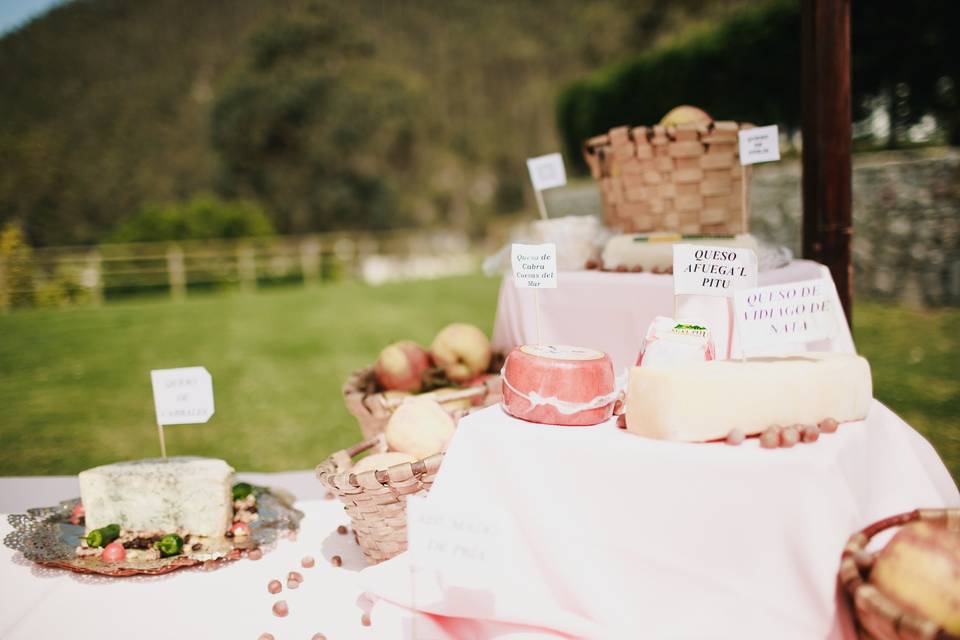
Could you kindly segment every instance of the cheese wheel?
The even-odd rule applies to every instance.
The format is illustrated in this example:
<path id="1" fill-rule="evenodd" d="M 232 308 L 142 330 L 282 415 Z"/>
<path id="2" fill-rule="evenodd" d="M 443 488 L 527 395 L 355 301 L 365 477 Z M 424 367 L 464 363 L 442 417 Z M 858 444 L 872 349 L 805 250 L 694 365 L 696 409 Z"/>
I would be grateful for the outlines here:
<path id="1" fill-rule="evenodd" d="M 746 361 L 720 360 L 682 364 L 671 368 L 635 367 L 630 372 L 626 404 L 626 425 L 628 430 L 647 437 L 669 440 L 698 442 L 725 438 L 734 428 L 748 435 L 760 433 L 771 426 L 814 425 L 828 418 L 840 422 L 863 420 L 867 416 L 872 398 L 871 372 L 867 359 L 851 354 L 809 352 L 795 355 L 754 358 Z"/>
<path id="2" fill-rule="evenodd" d="M 504 365 L 502 388 L 504 411 L 515 417 L 537 423 L 571 426 L 587 426 L 597 424 L 611 418 L 615 399 L 615 379 L 611 358 L 600 351 L 576 347 L 547 345 L 527 345 L 511 350 Z"/>

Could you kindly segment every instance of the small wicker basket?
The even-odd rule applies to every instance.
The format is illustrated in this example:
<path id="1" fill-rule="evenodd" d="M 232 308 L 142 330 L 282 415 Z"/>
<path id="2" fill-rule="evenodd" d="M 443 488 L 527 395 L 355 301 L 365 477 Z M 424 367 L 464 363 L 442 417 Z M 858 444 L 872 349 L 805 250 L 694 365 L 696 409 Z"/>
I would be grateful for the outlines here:
<path id="1" fill-rule="evenodd" d="M 392 398 L 377 389 L 372 366 L 353 373 L 344 384 L 343 391 L 346 407 L 358 420 L 364 440 L 350 448 L 336 452 L 316 468 L 317 477 L 326 488 L 340 499 L 351 519 L 356 538 L 366 559 L 373 565 L 388 559 L 407 549 L 406 516 L 406 496 L 429 490 L 443 458 L 442 453 L 411 463 L 403 463 L 386 469 L 352 474 L 353 458 L 365 452 L 378 453 L 387 452 L 387 447 L 383 432 L 394 409 L 403 402 L 404 397 Z M 472 411 L 499 403 L 502 397 L 499 371 L 504 361 L 503 353 L 494 353 L 483 383 L 461 389 L 432 392 L 432 396 L 441 404 L 458 400 L 471 400 L 471 408 L 448 409 L 455 420 Z"/>
<path id="2" fill-rule="evenodd" d="M 933 621 L 906 611 L 867 581 L 875 556 L 866 550 L 871 539 L 879 532 L 915 521 L 926 521 L 960 531 L 960 509 L 919 509 L 884 519 L 851 536 L 842 553 L 839 576 L 843 588 L 852 603 L 859 639 L 864 640 L 960 640 L 960 636 L 949 633 Z"/>
<path id="3" fill-rule="evenodd" d="M 630 233 L 665 231 L 687 234 L 728 234 L 745 233 L 748 227 L 750 167 L 743 167 L 739 161 L 738 131 L 754 126 L 730 121 L 717 121 L 706 124 L 686 124 L 673 127 L 619 127 L 585 141 L 583 152 L 593 178 L 599 182 L 606 226 Z"/>
<path id="4" fill-rule="evenodd" d="M 368 440 L 382 433 L 394 409 L 401 404 L 404 398 L 392 398 L 383 392 L 378 390 L 372 367 L 368 367 L 351 374 L 344 384 L 342 390 L 346 407 L 357 419 L 364 439 Z M 498 403 L 501 397 L 499 372 L 504 360 L 503 354 L 494 353 L 487 375 L 483 380 L 483 384 L 452 391 L 446 391 L 435 397 L 440 403 L 458 400 L 470 399 L 474 406 L 488 406 Z M 455 418 L 460 417 L 454 413 Z"/>
<path id="5" fill-rule="evenodd" d="M 316 474 L 321 483 L 341 499 L 351 520 L 356 539 L 366 559 L 373 564 L 389 559 L 405 550 L 407 545 L 406 500 L 409 495 L 428 491 L 439 468 L 444 454 L 440 453 L 415 462 L 395 465 L 385 470 L 367 471 L 357 474 L 351 472 L 354 457 L 364 452 L 381 453 L 387 450 L 384 437 L 380 435 L 349 448 L 335 453 L 317 467 Z"/>

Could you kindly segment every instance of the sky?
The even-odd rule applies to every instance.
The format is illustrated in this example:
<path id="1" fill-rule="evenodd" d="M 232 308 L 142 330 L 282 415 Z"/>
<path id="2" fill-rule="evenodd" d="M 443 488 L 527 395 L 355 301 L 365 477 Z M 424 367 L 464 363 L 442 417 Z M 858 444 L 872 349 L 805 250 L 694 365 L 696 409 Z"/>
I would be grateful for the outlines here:
<path id="1" fill-rule="evenodd" d="M 0 0 L 0 37 L 25 23 L 30 19 L 44 12 L 55 5 L 63 2 L 65 0 Z"/>

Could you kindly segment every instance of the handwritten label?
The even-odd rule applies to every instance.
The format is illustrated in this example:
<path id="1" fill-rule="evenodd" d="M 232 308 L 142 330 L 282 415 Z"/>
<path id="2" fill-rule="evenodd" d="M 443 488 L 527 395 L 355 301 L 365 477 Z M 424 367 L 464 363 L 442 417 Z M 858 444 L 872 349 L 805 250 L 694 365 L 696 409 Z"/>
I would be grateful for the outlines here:
<path id="1" fill-rule="evenodd" d="M 557 288 L 557 270 L 556 247 L 555 243 L 549 243 L 533 245 L 514 243 L 511 248 L 511 260 L 515 284 L 517 288 Z"/>
<path id="2" fill-rule="evenodd" d="M 563 159 L 561 153 L 553 153 L 542 156 L 527 159 L 527 165 L 531 181 L 535 190 L 540 191 L 566 185 L 566 175 Z"/>
<path id="3" fill-rule="evenodd" d="M 408 547 L 413 563 L 419 568 L 436 570 L 462 584 L 466 582 L 473 584 L 496 583 L 503 577 L 505 524 L 506 518 L 486 504 L 481 516 L 475 511 L 459 511 L 444 504 L 438 504 L 427 497 L 412 496 L 407 499 L 407 521 Z"/>
<path id="4" fill-rule="evenodd" d="M 780 160 L 778 127 L 774 125 L 768 126 L 739 130 L 739 148 L 740 164 L 745 165 Z"/>
<path id="5" fill-rule="evenodd" d="M 744 349 L 791 343 L 801 343 L 833 337 L 837 330 L 829 295 L 829 284 L 822 279 L 816 279 L 735 291 L 734 311 Z"/>
<path id="6" fill-rule="evenodd" d="M 192 367 L 155 370 L 151 370 L 151 376 L 157 421 L 161 425 L 192 424 L 206 423 L 215 413 L 212 381 L 212 377 L 204 367 Z"/>
<path id="7" fill-rule="evenodd" d="M 727 297 L 733 297 L 733 293 L 736 289 L 757 287 L 758 264 L 756 254 L 752 249 L 739 247 L 714 247 L 703 245 L 675 244 L 673 250 L 674 280 L 675 294 L 694 294 Z"/>

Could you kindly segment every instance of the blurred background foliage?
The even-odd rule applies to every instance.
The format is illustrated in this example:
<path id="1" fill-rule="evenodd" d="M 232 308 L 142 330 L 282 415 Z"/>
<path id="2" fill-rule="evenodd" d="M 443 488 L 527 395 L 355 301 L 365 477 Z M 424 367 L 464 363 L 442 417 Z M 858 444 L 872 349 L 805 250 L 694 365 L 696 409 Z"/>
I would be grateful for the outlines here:
<path id="1" fill-rule="evenodd" d="M 73 0 L 0 39 L 0 223 L 16 220 L 33 246 L 93 243 L 130 238 L 165 240 L 167 231 L 146 223 L 144 210 L 158 203 L 187 203 L 198 194 L 259 205 L 278 234 L 441 225 L 481 235 L 503 217 L 532 207 L 523 162 L 526 157 L 564 147 L 568 162 L 579 166 L 581 141 L 618 124 L 652 124 L 677 103 L 695 103 L 721 118 L 778 124 L 794 132 L 800 123 L 800 0 L 599 0 L 588 3 L 566 0 L 483 3 L 473 1 L 193 0 Z M 960 62 L 950 33 L 960 18 L 960 2 L 938 0 L 853 2 L 853 101 L 858 119 L 884 113 L 890 123 L 883 146 L 911 145 L 910 126 L 933 118 L 939 127 L 932 141 L 958 143 Z"/>
<path id="2" fill-rule="evenodd" d="M 672 107 L 686 102 L 706 108 L 714 118 L 779 124 L 789 131 L 798 131 L 801 123 L 800 1 L 796 0 L 775 0 L 748 6 L 726 20 L 693 26 L 669 41 L 615 65 L 601 69 L 567 86 L 557 99 L 557 117 L 568 156 L 582 164 L 580 149 L 584 139 L 622 124 L 654 124 Z M 883 1 L 877 2 L 851 2 L 852 93 L 855 119 L 865 118 L 878 108 L 884 111 L 891 124 L 885 146 L 892 148 L 907 142 L 906 129 L 928 115 L 937 118 L 947 142 L 960 145 L 960 61 L 954 31 L 960 20 L 960 4 L 952 0 L 925 0 L 918 2 Z"/>
<path id="3" fill-rule="evenodd" d="M 163 205 L 147 204 L 132 216 L 123 220 L 107 238 L 108 241 L 129 243 L 142 242 L 244 238 L 273 235 L 274 231 L 273 223 L 262 207 L 252 201 L 228 201 L 209 194 L 200 194 L 185 202 L 176 202 Z"/>
<path id="4" fill-rule="evenodd" d="M 744 2 L 740 0 L 601 0 L 587 3 L 569 0 L 482 3 L 465 0 L 407 2 L 308 0 L 73 0 L 0 39 L 0 223 L 17 220 L 34 246 L 94 243 L 126 234 L 118 227 L 151 203 L 184 203 L 200 192 L 258 202 L 279 233 L 442 224 L 480 233 L 494 216 L 519 211 L 529 197 L 523 159 L 559 147 L 552 104 L 561 86 L 586 72 L 647 49 L 696 20 L 722 19 Z"/>

